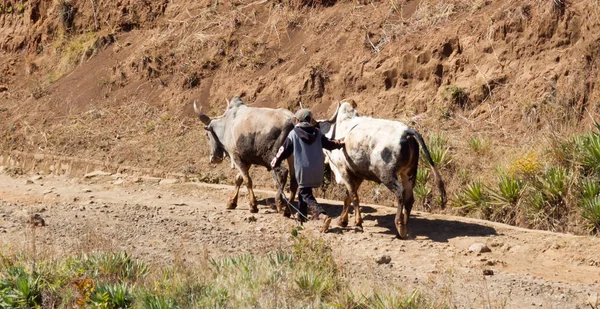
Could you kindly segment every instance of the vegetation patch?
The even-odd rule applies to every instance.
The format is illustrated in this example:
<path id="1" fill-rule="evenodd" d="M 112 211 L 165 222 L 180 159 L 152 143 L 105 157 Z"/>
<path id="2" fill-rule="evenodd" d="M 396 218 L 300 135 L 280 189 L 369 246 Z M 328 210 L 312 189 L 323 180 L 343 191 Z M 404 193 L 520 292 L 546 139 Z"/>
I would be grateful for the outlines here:
<path id="1" fill-rule="evenodd" d="M 205 260 L 202 265 L 191 267 L 178 260 L 173 266 L 150 265 L 135 259 L 125 252 L 100 252 L 87 255 L 83 254 L 62 259 L 33 261 L 31 257 L 24 254 L 10 254 L 4 251 L 0 255 L 0 306 L 12 308 L 36 308 L 49 307 L 139 308 L 313 308 L 441 308 L 446 306 L 430 302 L 416 290 L 406 293 L 399 291 L 374 291 L 368 294 L 355 294 L 341 274 L 339 266 L 335 262 L 330 248 L 323 240 L 304 237 L 295 229 L 292 249 L 281 250 L 260 256 L 246 254 L 237 256 Z"/>

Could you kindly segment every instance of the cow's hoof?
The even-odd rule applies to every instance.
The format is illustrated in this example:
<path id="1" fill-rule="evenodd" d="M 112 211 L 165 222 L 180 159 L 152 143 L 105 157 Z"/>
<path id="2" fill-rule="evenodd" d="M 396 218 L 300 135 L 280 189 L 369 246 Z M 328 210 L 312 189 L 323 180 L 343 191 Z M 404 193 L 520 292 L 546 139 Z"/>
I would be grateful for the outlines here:
<path id="1" fill-rule="evenodd" d="M 259 211 L 257 207 L 250 207 L 250 213 L 258 213 L 258 211 Z"/>
<path id="2" fill-rule="evenodd" d="M 229 202 L 226 207 L 228 209 L 233 210 L 231 209 L 235 209 L 237 208 L 237 204 L 232 202 Z"/>
<path id="3" fill-rule="evenodd" d="M 283 203 L 279 202 L 275 202 L 277 203 L 275 204 L 277 212 L 282 212 L 284 210 L 284 206 Z"/>
<path id="4" fill-rule="evenodd" d="M 348 222 L 342 221 L 343 220 L 338 220 L 337 222 L 338 226 L 342 227 L 346 227 L 348 226 Z"/>
<path id="5" fill-rule="evenodd" d="M 321 233 L 327 233 L 327 232 L 329 229 L 330 224 L 332 219 L 330 217 L 326 217 L 324 220 L 323 225 L 321 229 Z"/>
<path id="6" fill-rule="evenodd" d="M 398 233 L 397 234 L 398 238 L 403 239 L 408 239 L 408 231 L 406 226 L 397 226 L 397 229 Z"/>

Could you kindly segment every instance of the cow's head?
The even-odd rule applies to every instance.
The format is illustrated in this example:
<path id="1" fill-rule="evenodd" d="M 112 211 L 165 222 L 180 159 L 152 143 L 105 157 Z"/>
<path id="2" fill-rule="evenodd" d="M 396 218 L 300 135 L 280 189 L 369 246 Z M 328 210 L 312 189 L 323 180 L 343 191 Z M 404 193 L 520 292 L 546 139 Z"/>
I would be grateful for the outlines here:
<path id="1" fill-rule="evenodd" d="M 225 128 L 219 124 L 223 120 L 223 116 L 212 119 L 201 111 L 201 108 L 197 108 L 196 102 L 194 102 L 194 110 L 201 122 L 205 125 L 204 128 L 206 130 L 206 134 L 209 141 L 210 151 L 210 163 L 221 163 L 227 154 L 227 153 L 219 137 L 223 135 L 221 131 Z"/>
<path id="2" fill-rule="evenodd" d="M 336 110 L 332 116 L 327 120 L 319 120 L 318 122 L 321 132 L 330 138 L 335 138 L 333 135 L 334 125 L 338 122 L 358 116 L 358 112 L 356 110 L 356 104 L 353 100 L 349 100 L 342 103 L 341 104 L 338 102 Z"/>

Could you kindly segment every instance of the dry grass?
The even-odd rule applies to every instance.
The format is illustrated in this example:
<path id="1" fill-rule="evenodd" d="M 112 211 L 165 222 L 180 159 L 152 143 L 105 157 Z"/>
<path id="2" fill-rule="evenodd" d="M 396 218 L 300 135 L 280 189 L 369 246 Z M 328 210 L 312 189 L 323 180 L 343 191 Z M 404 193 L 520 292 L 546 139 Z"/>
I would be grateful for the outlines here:
<path id="1" fill-rule="evenodd" d="M 332 258 L 331 249 L 321 240 L 298 236 L 293 239 L 293 248 L 269 253 L 261 256 L 245 255 L 212 259 L 207 255 L 205 259 L 195 261 L 192 265 L 177 262 L 173 265 L 149 265 L 133 258 L 124 252 L 79 254 L 70 257 L 54 259 L 47 256 L 41 259 L 31 268 L 31 256 L 27 254 L 14 254 L 3 250 L 0 254 L 0 304 L 8 306 L 38 307 L 52 303 L 56 306 L 69 306 L 113 308 L 125 307 L 146 308 L 196 308 L 200 307 L 221 308 L 297 308 L 330 306 L 348 308 L 445 308 L 442 302 L 433 303 L 415 291 L 408 293 L 399 289 L 377 289 L 367 294 L 354 293 L 340 274 L 340 269 Z"/>

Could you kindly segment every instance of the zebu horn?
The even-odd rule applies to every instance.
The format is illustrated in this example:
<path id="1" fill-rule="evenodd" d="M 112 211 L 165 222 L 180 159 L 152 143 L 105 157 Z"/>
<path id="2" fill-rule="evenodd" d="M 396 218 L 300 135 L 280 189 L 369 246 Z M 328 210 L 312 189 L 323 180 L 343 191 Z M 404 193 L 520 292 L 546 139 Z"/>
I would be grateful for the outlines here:
<path id="1" fill-rule="evenodd" d="M 341 105 L 339 101 L 337 103 L 337 107 L 335 112 L 332 117 L 328 120 L 326 121 L 330 123 L 335 123 L 336 121 L 337 115 L 339 111 L 339 109 Z"/>
<path id="2" fill-rule="evenodd" d="M 200 120 L 200 121 L 206 125 L 209 125 L 211 121 L 210 117 L 209 117 L 201 111 L 201 108 L 198 108 L 196 103 L 195 100 L 193 106 L 196 114 Z"/>

